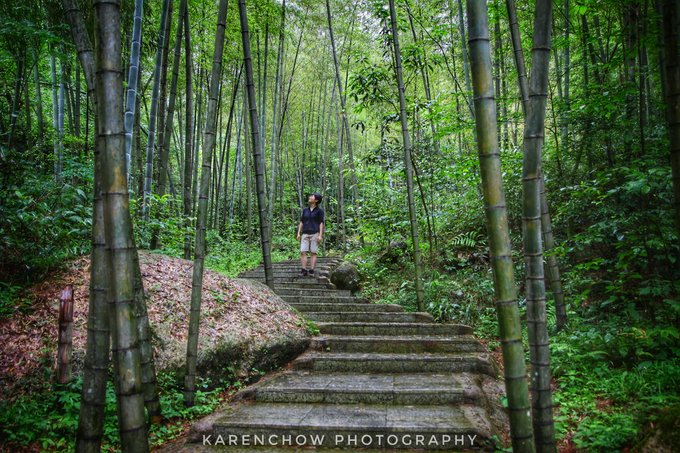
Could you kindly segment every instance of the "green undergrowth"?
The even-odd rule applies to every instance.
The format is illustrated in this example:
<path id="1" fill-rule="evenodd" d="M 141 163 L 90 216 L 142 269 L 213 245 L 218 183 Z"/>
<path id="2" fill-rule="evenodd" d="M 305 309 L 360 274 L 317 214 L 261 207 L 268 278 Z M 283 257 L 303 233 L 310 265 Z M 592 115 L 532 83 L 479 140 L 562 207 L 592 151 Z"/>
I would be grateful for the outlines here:
<path id="1" fill-rule="evenodd" d="M 68 452 L 74 451 L 82 385 L 82 378 L 77 378 L 67 385 L 55 386 L 52 391 L 39 395 L 29 395 L 21 397 L 12 402 L 0 402 L 0 444 L 15 451 L 37 448 L 42 451 Z M 224 373 L 225 377 L 222 381 L 212 381 L 199 378 L 194 406 L 188 408 L 184 406 L 183 387 L 174 373 L 164 372 L 158 374 L 160 398 L 164 419 L 162 423 L 149 426 L 149 446 L 157 446 L 167 442 L 183 434 L 188 423 L 213 412 L 234 392 L 248 383 L 236 378 L 234 370 L 227 368 Z M 112 452 L 120 450 L 116 412 L 116 402 L 113 384 L 110 380 L 107 385 L 103 450 Z M 253 369 L 251 376 L 258 377 L 263 373 Z"/>
<path id="2" fill-rule="evenodd" d="M 606 303 L 612 295 L 602 295 L 600 300 L 592 298 L 592 275 L 577 266 L 565 274 L 565 288 L 567 292 L 569 323 L 561 332 L 557 332 L 553 300 L 548 298 L 547 319 L 551 340 L 551 363 L 555 386 L 554 396 L 557 439 L 564 444 L 568 442 L 582 451 L 617 451 L 632 446 L 645 436 L 652 424 L 658 425 L 664 414 L 680 403 L 680 336 L 675 322 L 677 318 L 675 293 L 667 287 L 658 301 L 649 301 L 647 305 Z M 453 253 L 455 260 L 438 257 L 427 266 L 424 275 L 425 306 L 438 322 L 456 322 L 470 325 L 491 350 L 499 350 L 497 319 L 493 303 L 493 281 L 489 266 L 480 252 L 469 248 L 462 253 Z M 392 262 L 377 250 L 367 247 L 354 253 L 349 257 L 358 264 L 362 278 L 362 295 L 376 303 L 394 303 L 404 306 L 406 310 L 415 311 L 416 305 L 411 258 L 406 253 Z M 521 256 L 515 256 L 517 282 L 521 282 L 523 269 Z M 525 302 L 521 297 L 518 301 L 523 324 L 525 322 Z M 610 284 L 609 293 L 616 293 L 621 290 Z M 526 345 L 528 335 L 524 327 L 523 336 Z M 654 290 L 642 288 L 643 293 Z"/>

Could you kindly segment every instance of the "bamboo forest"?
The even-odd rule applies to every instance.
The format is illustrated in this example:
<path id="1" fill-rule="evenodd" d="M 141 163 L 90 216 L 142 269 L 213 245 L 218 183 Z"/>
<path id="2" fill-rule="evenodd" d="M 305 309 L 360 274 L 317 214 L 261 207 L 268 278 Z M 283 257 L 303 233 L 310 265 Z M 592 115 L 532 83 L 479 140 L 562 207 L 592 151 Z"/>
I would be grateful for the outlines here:
<path id="1" fill-rule="evenodd" d="M 0 0 L 0 452 L 293 452 L 312 451 L 673 452 L 680 442 L 680 1 L 669 0 Z"/>

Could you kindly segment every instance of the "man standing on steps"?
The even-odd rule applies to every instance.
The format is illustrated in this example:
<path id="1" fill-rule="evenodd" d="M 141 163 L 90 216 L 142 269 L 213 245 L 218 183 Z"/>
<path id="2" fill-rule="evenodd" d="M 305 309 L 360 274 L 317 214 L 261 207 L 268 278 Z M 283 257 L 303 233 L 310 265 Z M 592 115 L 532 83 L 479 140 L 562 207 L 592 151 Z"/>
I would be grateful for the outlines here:
<path id="1" fill-rule="evenodd" d="M 301 242 L 300 248 L 302 269 L 300 275 L 305 276 L 309 275 L 314 277 L 314 270 L 317 258 L 318 244 L 322 241 L 325 224 L 325 214 L 323 209 L 318 206 L 321 202 L 322 196 L 316 192 L 310 195 L 308 200 L 309 206 L 302 211 L 297 233 L 297 240 Z M 307 253 L 311 253 L 311 260 L 309 272 L 307 269 Z"/>

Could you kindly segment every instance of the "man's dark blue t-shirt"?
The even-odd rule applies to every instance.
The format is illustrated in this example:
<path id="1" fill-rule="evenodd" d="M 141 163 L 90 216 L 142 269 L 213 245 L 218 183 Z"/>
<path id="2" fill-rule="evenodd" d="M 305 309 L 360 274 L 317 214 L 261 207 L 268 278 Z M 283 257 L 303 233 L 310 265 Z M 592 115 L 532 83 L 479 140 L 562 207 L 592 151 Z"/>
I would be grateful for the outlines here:
<path id="1" fill-rule="evenodd" d="M 312 210 L 308 207 L 303 210 L 300 220 L 303 224 L 302 233 L 305 234 L 315 234 L 320 232 L 320 224 L 324 223 L 325 215 L 323 209 L 318 207 Z"/>

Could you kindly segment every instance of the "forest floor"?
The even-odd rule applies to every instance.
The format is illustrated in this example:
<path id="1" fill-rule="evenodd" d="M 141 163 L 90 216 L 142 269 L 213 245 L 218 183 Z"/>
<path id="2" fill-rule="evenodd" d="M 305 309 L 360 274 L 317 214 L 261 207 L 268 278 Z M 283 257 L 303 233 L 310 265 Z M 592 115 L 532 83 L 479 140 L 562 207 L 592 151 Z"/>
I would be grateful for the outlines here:
<path id="1" fill-rule="evenodd" d="M 73 285 L 74 296 L 73 357 L 75 374 L 81 369 L 86 341 L 87 314 L 89 295 L 89 257 L 81 257 L 68 264 L 63 271 L 27 290 L 23 296 L 31 300 L 29 312 L 18 312 L 8 318 L 0 320 L 0 341 L 3 345 L 3 353 L 0 357 L 0 400 L 13 400 L 22 395 L 48 389 L 56 357 L 58 325 L 59 294 L 68 285 Z M 280 337 L 307 337 L 306 322 L 286 304 L 263 285 L 254 286 L 251 282 L 232 279 L 206 269 L 204 277 L 201 324 L 201 349 L 222 342 L 247 343 L 252 350 L 275 341 Z M 191 289 L 192 262 L 157 254 L 140 252 L 140 264 L 147 296 L 148 315 L 152 329 L 157 370 L 178 368 L 184 360 Z M 243 374 L 247 370 L 236 370 L 236 374 Z"/>

